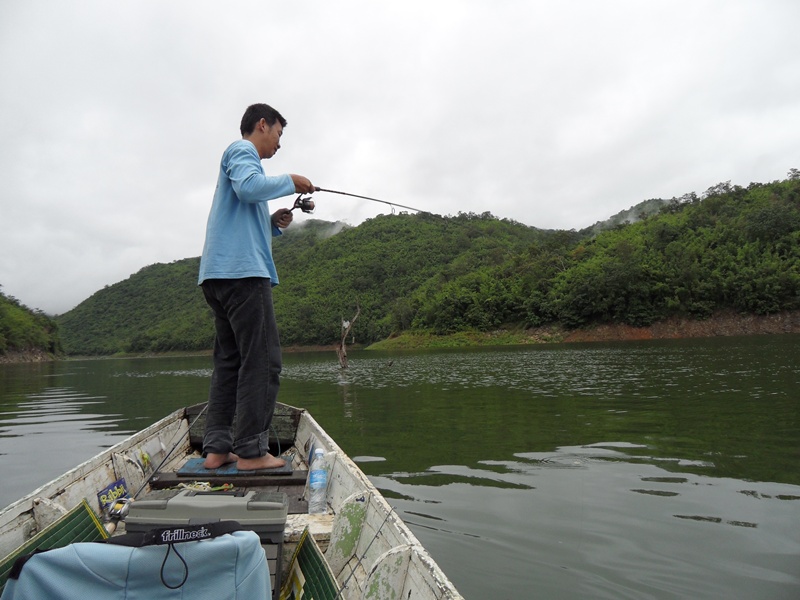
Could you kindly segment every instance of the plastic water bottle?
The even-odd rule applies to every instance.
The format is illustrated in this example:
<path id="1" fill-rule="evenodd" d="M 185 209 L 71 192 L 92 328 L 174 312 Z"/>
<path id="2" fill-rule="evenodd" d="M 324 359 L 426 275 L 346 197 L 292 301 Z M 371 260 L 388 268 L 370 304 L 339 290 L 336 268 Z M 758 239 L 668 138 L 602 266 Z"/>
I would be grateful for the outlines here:
<path id="1" fill-rule="evenodd" d="M 323 448 L 317 448 L 314 453 L 310 467 L 309 480 L 309 493 L 308 510 L 309 514 L 323 514 L 327 512 L 326 493 L 328 475 L 325 462 L 325 454 Z"/>

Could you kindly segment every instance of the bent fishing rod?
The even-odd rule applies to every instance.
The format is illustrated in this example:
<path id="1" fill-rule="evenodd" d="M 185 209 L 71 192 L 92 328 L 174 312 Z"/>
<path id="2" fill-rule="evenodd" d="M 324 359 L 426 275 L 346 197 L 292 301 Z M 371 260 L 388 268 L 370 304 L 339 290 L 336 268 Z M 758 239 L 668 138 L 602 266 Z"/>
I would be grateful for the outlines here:
<path id="1" fill-rule="evenodd" d="M 315 187 L 315 192 L 325 192 L 358 198 L 389 205 L 393 208 L 397 207 L 415 211 L 421 213 L 426 213 L 430 212 L 412 207 L 388 201 L 356 194 L 317 187 Z M 304 197 L 301 193 L 296 200 L 291 210 L 298 208 L 305 213 L 313 213 L 315 206 L 314 201 L 309 197 Z"/>

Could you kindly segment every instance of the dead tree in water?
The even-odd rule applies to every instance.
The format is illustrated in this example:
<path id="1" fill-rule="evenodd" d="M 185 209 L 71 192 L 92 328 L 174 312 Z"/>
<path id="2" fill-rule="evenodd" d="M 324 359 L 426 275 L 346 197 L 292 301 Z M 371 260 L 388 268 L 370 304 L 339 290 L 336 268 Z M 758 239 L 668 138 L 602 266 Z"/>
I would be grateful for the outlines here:
<path id="1" fill-rule="evenodd" d="M 342 333 L 341 340 L 337 348 L 337 352 L 341 368 L 344 369 L 348 368 L 348 363 L 346 349 L 346 338 L 349 334 L 354 324 L 360 313 L 360 308 L 357 304 L 357 310 L 351 321 L 342 320 Z"/>

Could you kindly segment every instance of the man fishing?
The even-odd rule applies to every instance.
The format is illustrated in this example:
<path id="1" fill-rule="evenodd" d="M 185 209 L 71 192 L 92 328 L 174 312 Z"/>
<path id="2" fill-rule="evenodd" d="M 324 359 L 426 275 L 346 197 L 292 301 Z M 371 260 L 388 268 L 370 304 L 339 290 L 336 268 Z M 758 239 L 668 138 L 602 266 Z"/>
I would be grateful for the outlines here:
<path id="1" fill-rule="evenodd" d="M 260 161 L 274 156 L 279 148 L 286 121 L 280 113 L 267 104 L 253 104 L 244 113 L 240 127 L 242 139 L 234 142 L 223 152 L 217 184 L 208 220 L 198 282 L 213 313 L 216 333 L 213 354 L 214 367 L 210 387 L 206 427 L 203 444 L 204 466 L 210 470 L 235 461 L 240 471 L 282 467 L 285 461 L 268 453 L 268 431 L 276 405 L 282 361 L 278 331 L 273 306 L 271 288 L 279 283 L 272 255 L 272 236 L 277 235 L 293 221 L 291 209 L 281 208 L 270 215 L 267 201 L 296 193 L 311 193 L 316 190 L 307 177 L 291 174 L 267 176 Z"/>

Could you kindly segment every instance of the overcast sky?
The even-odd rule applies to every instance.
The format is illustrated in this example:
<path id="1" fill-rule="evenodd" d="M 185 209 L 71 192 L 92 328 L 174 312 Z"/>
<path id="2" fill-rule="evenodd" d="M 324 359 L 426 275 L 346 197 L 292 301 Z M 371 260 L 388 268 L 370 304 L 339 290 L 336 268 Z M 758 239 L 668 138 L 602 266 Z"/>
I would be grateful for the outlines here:
<path id="1" fill-rule="evenodd" d="M 3 293 L 50 314 L 64 313 L 103 287 L 121 281 L 147 265 L 200 255 L 221 152 L 240 136 L 238 126 L 246 105 L 266 101 L 289 120 L 278 156 L 263 163 L 268 173 L 300 173 L 318 186 L 379 198 L 445 215 L 484 211 L 540 228 L 581 229 L 649 198 L 672 198 L 726 181 L 740 185 L 784 179 L 790 168 L 800 168 L 800 3 L 795 0 L 584 0 L 580 1 L 490 0 L 373 2 L 321 1 L 92 0 L 88 1 L 3 0 L 0 9 L 0 279 Z M 314 218 L 356 224 L 391 209 L 383 204 L 318 193 Z M 290 197 L 271 203 L 271 209 L 293 204 Z M 296 211 L 295 224 L 310 218 Z"/>

